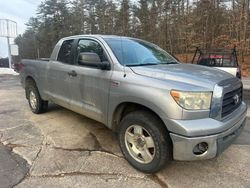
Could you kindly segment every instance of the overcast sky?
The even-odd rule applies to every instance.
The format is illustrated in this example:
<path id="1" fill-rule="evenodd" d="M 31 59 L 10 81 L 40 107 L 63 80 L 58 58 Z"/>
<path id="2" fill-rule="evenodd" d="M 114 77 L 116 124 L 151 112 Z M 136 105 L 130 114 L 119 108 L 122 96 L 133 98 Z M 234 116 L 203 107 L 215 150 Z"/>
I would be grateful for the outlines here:
<path id="1" fill-rule="evenodd" d="M 9 19 L 17 22 L 17 27 L 18 34 L 22 34 L 25 30 L 26 28 L 25 23 L 27 23 L 30 17 L 34 16 L 36 15 L 36 11 L 38 6 L 42 0 L 0 0 L 0 19 Z M 0 37 L 0 55 L 1 57 L 5 57 L 8 55 L 7 50 L 7 39 L 5 38 Z"/>

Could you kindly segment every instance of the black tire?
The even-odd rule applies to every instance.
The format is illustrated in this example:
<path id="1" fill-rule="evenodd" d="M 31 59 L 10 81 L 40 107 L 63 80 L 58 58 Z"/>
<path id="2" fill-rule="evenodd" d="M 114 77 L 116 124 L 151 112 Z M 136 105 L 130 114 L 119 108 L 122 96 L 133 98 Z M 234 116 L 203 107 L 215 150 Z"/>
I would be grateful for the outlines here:
<path id="1" fill-rule="evenodd" d="M 47 111 L 48 105 L 48 101 L 46 101 L 42 100 L 42 99 L 36 86 L 34 82 L 35 81 L 29 80 L 28 79 L 26 86 L 25 91 L 26 89 L 26 96 L 28 100 L 31 111 L 36 114 L 39 114 L 44 112 Z M 36 105 L 35 107 L 31 105 L 31 101 L 30 97 L 31 93 L 33 93 L 35 97 L 36 101 Z"/>
<path id="2" fill-rule="evenodd" d="M 126 159 L 132 166 L 140 171 L 147 173 L 154 173 L 162 169 L 166 165 L 168 161 L 172 160 L 172 142 L 169 134 L 164 124 L 160 121 L 158 117 L 151 113 L 146 111 L 136 111 L 128 114 L 123 118 L 120 124 L 118 134 L 120 147 L 123 154 Z M 142 127 L 149 133 L 154 142 L 155 148 L 155 153 L 152 161 L 146 164 L 137 161 L 133 157 L 129 152 L 126 145 L 125 136 L 126 130 L 133 125 L 138 125 Z"/>

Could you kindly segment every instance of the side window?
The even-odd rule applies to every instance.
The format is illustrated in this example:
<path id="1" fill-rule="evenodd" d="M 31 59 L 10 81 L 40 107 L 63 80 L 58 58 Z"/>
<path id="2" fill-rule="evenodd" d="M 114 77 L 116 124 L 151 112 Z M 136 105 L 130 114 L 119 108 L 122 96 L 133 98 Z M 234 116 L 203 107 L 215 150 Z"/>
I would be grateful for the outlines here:
<path id="1" fill-rule="evenodd" d="M 87 39 L 83 39 L 79 41 L 77 48 L 77 54 L 78 52 L 77 59 L 78 59 L 79 54 L 85 52 L 92 52 L 98 54 L 99 58 L 100 58 L 101 62 L 106 61 L 107 61 L 107 59 L 105 53 L 103 49 L 99 43 L 93 40 Z"/>
<path id="2" fill-rule="evenodd" d="M 64 41 L 59 51 L 58 57 L 57 60 L 64 63 L 69 64 L 71 64 L 71 60 L 70 57 L 72 56 L 70 56 L 73 43 L 74 40 L 68 40 Z"/>

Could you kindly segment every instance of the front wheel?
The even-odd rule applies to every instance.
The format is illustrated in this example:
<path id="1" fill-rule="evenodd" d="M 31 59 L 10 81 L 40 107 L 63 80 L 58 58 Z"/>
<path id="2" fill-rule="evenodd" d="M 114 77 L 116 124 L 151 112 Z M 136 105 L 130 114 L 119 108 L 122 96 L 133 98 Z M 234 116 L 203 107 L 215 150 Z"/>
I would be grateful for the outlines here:
<path id="1" fill-rule="evenodd" d="M 167 161 L 172 159 L 172 146 L 170 137 L 166 129 L 163 124 L 156 116 L 151 113 L 144 111 L 137 111 L 130 113 L 123 118 L 120 125 L 119 136 L 119 141 L 120 147 L 125 157 L 130 164 L 134 167 L 139 170 L 147 173 L 151 173 L 156 172 L 163 168 Z"/>

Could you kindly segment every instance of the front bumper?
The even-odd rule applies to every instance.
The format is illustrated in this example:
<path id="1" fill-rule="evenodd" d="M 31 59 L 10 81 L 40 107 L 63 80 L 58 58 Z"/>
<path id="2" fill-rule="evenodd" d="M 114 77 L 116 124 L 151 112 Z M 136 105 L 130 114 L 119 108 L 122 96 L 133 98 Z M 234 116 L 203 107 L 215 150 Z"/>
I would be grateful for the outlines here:
<path id="1" fill-rule="evenodd" d="M 238 136 L 245 125 L 246 121 L 246 111 L 247 109 L 245 105 L 243 104 L 244 109 L 240 108 L 242 111 L 240 112 L 240 116 L 238 116 L 237 121 L 232 125 L 228 122 L 233 122 L 231 121 L 227 121 L 221 122 L 223 127 L 228 126 L 226 127 L 231 127 L 225 131 L 219 132 L 216 134 L 209 134 L 209 131 L 203 130 L 203 134 L 206 133 L 208 134 L 205 136 L 185 136 L 173 133 L 169 133 L 172 139 L 173 145 L 173 158 L 176 160 L 185 160 L 189 161 L 193 160 L 208 159 L 213 158 L 225 150 L 237 137 Z M 200 155 L 193 154 L 193 150 L 196 145 L 202 142 L 204 142 L 208 144 L 208 148 L 206 152 Z M 232 115 L 231 120 L 235 118 L 236 117 Z M 193 124 L 193 127 L 201 126 Z M 214 119 L 211 119 L 211 122 L 214 122 Z M 203 127 L 207 127 L 207 124 L 206 126 Z"/>

